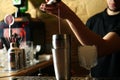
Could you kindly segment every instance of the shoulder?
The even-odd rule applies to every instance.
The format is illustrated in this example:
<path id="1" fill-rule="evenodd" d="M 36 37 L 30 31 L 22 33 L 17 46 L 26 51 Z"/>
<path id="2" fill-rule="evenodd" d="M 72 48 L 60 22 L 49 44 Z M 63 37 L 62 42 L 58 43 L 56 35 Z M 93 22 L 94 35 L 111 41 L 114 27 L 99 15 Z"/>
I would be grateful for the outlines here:
<path id="1" fill-rule="evenodd" d="M 103 17 L 104 11 L 103 11 L 101 12 L 100 12 L 92 16 L 87 20 L 86 25 L 87 27 L 91 29 L 96 25 L 98 25 L 102 20 L 103 22 Z"/>
<path id="2" fill-rule="evenodd" d="M 105 11 L 101 11 L 103 12 L 100 12 L 90 17 L 89 18 L 86 23 L 87 26 L 93 25 L 93 24 L 98 22 L 103 21 L 103 16 Z"/>
<path id="3" fill-rule="evenodd" d="M 92 16 L 87 20 L 89 21 L 90 20 L 94 20 L 101 19 L 103 17 L 103 13 L 105 12 L 101 12 L 99 13 L 98 13 Z"/>

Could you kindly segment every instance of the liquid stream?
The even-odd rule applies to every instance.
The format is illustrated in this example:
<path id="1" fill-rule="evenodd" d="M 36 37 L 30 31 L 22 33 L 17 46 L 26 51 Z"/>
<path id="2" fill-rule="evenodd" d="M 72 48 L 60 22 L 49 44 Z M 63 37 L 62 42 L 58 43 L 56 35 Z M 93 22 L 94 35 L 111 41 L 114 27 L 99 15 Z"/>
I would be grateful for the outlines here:
<path id="1" fill-rule="evenodd" d="M 60 16 L 60 8 L 58 8 L 58 24 L 59 34 L 61 34 L 61 27 Z"/>

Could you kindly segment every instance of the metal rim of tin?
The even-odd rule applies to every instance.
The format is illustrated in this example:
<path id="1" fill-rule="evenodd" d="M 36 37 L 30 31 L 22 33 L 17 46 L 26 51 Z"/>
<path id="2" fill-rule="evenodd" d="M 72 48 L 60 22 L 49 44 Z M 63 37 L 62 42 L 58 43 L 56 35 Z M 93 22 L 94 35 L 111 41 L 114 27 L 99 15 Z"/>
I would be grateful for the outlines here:
<path id="1" fill-rule="evenodd" d="M 53 34 L 52 37 L 53 42 L 55 40 L 61 40 L 66 39 L 70 39 L 70 35 L 68 34 Z"/>

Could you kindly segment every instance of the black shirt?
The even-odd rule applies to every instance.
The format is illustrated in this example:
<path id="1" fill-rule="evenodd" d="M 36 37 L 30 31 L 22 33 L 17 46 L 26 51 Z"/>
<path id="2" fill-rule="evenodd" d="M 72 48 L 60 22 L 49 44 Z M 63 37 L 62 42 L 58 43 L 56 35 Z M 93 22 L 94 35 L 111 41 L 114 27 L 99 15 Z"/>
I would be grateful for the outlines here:
<path id="1" fill-rule="evenodd" d="M 103 37 L 109 32 L 116 32 L 120 37 L 120 14 L 115 15 L 113 16 L 109 16 L 106 11 L 106 8 L 104 11 L 95 15 L 88 19 L 87 24 L 86 22 L 86 26 L 94 32 L 102 37 Z M 91 70 L 91 75 L 94 77 L 120 77 L 120 51 L 118 52 L 116 52 L 112 54 L 108 55 L 98 59 L 98 63 L 97 66 L 93 67 Z"/>

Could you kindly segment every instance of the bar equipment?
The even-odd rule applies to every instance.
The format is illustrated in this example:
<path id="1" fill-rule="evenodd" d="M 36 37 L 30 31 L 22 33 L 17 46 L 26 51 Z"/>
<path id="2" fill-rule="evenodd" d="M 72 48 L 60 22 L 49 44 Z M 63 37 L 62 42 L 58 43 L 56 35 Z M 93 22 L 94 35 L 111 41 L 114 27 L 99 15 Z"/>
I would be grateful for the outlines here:
<path id="1" fill-rule="evenodd" d="M 52 37 L 52 47 L 56 49 L 57 48 L 66 48 L 70 49 L 71 45 L 70 40 L 71 42 L 70 37 L 70 35 L 66 34 L 54 34 Z"/>
<path id="2" fill-rule="evenodd" d="M 46 3 L 49 5 L 50 4 L 54 4 L 60 2 L 62 0 L 50 0 Z"/>
<path id="3" fill-rule="evenodd" d="M 19 49 L 16 44 L 17 43 L 10 43 L 10 47 L 8 51 L 8 70 L 16 70 L 21 69 L 25 67 L 25 54 L 23 50 L 24 49 Z"/>
<path id="4" fill-rule="evenodd" d="M 14 21 L 14 17 L 11 15 L 6 15 L 4 19 L 4 22 L 9 25 L 9 38 L 13 37 L 12 36 L 12 31 L 11 26 L 13 25 Z"/>
<path id="5" fill-rule="evenodd" d="M 25 42 L 21 42 L 20 47 L 20 49 L 24 49 L 25 51 L 25 55 L 26 63 L 26 67 L 30 67 L 28 66 L 33 65 L 34 56 L 33 43 L 32 41 L 23 41 Z"/>
<path id="6" fill-rule="evenodd" d="M 89 71 L 89 74 L 85 77 L 89 80 L 91 80 L 92 79 L 91 74 L 91 68 L 95 67 L 97 64 L 97 49 L 95 45 L 85 45 L 87 46 L 82 46 L 78 47 L 78 55 L 79 65 Z"/>
<path id="7" fill-rule="evenodd" d="M 28 0 L 12 0 L 14 6 L 17 7 L 17 10 L 15 14 L 16 19 L 17 17 L 21 17 L 23 14 L 21 13 L 25 13 L 28 9 Z"/>
<path id="8" fill-rule="evenodd" d="M 80 66 L 81 66 L 87 69 L 88 70 L 89 70 L 97 64 L 97 49 L 95 45 L 91 45 L 93 46 L 82 46 L 78 47 L 78 57 Z"/>
<path id="9" fill-rule="evenodd" d="M 70 80 L 70 74 L 71 62 L 70 64 L 71 58 L 71 42 L 70 35 L 66 34 L 54 34 L 52 37 L 52 44 L 53 48 L 52 49 L 52 53 L 54 65 L 55 75 L 57 80 Z"/>

